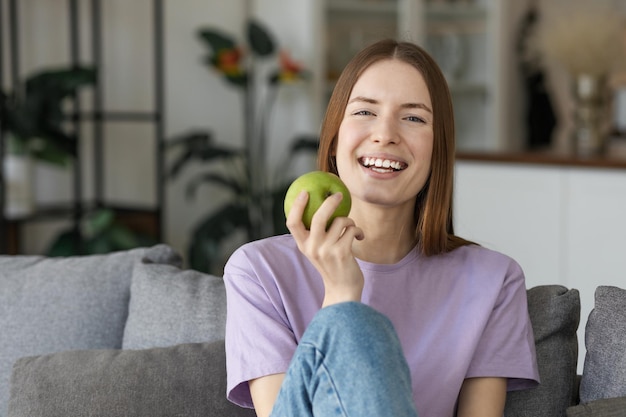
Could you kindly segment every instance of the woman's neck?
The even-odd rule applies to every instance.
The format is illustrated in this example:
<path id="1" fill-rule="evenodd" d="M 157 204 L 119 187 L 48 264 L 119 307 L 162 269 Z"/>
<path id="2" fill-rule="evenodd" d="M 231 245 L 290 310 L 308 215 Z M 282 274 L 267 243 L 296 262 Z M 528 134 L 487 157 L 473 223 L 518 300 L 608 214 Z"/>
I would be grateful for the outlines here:
<path id="1" fill-rule="evenodd" d="M 416 227 L 412 212 L 404 213 L 391 209 L 366 208 L 362 210 L 354 208 L 350 215 L 355 221 L 357 226 L 363 228 L 365 239 L 353 242 L 353 253 L 359 259 L 373 263 L 386 264 L 393 264 L 398 262 L 406 256 L 409 252 L 415 248 L 416 242 L 415 231 Z"/>

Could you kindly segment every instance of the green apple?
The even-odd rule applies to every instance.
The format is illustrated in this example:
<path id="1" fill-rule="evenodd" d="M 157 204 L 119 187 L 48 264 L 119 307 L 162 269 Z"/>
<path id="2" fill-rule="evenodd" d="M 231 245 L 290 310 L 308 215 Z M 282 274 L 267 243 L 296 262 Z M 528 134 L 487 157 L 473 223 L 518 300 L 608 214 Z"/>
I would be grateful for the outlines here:
<path id="1" fill-rule="evenodd" d="M 327 229 L 336 217 L 344 217 L 349 214 L 351 207 L 351 196 L 347 187 L 337 175 L 328 172 L 320 171 L 314 171 L 303 174 L 292 183 L 287 191 L 284 202 L 284 208 L 285 214 L 287 217 L 296 198 L 303 190 L 307 191 L 310 196 L 304 211 L 302 220 L 306 228 L 310 229 L 312 218 L 314 214 L 319 208 L 326 198 L 338 192 L 343 193 L 343 198 L 339 205 L 328 221 Z"/>

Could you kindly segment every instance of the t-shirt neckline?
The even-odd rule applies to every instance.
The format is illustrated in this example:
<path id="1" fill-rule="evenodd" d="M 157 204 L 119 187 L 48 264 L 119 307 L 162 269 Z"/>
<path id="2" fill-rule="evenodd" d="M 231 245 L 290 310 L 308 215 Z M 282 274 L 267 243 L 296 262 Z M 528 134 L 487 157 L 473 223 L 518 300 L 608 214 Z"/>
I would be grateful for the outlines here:
<path id="1" fill-rule="evenodd" d="M 390 264 L 382 264 L 365 261 L 356 257 L 357 262 L 362 270 L 366 270 L 374 272 L 390 272 L 404 267 L 408 264 L 415 261 L 419 258 L 417 247 L 413 247 L 401 260 L 396 263 Z"/>

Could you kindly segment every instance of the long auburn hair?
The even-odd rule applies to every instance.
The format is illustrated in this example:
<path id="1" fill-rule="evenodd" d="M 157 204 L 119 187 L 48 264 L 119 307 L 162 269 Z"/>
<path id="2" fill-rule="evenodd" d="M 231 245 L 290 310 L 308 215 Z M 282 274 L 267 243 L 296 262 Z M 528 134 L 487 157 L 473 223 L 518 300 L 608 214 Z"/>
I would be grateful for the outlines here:
<path id="1" fill-rule="evenodd" d="M 412 43 L 387 39 L 375 43 L 362 50 L 347 64 L 337 82 L 332 94 L 322 123 L 318 156 L 318 169 L 338 174 L 334 154 L 337 144 L 337 136 L 353 86 L 364 71 L 373 64 L 382 60 L 399 60 L 413 66 L 423 77 L 429 92 L 433 108 L 433 126 L 434 140 L 431 164 L 431 171 L 424 187 L 417 196 L 416 207 L 414 214 L 417 226 L 415 233 L 420 251 L 427 256 L 453 251 L 457 247 L 473 243 L 454 235 L 452 201 L 453 195 L 455 146 L 455 131 L 452 101 L 446 80 L 439 67 L 429 54 L 422 48 Z"/>

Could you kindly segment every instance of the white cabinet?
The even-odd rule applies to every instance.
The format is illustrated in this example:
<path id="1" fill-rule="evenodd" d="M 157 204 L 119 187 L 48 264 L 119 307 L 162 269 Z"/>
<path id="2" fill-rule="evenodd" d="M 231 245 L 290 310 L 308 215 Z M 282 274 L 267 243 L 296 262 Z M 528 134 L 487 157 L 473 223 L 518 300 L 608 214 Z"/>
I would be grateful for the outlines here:
<path id="1" fill-rule="evenodd" d="M 503 150 L 507 145 L 503 140 L 506 127 L 505 72 L 502 64 L 509 59 L 510 48 L 503 45 L 508 38 L 502 31 L 504 7 L 501 0 L 470 0 L 460 1 L 438 0 L 325 0 L 320 2 L 319 20 L 323 44 L 319 50 L 318 85 L 324 91 L 320 96 L 320 107 L 325 107 L 331 90 L 337 77 L 347 62 L 358 50 L 378 39 L 389 37 L 416 42 L 428 50 L 438 62 L 447 78 L 454 101 L 457 129 L 457 147 L 463 150 Z"/>
<path id="2" fill-rule="evenodd" d="M 455 233 L 486 247 L 505 253 L 518 261 L 525 272 L 528 288 L 539 285 L 558 284 L 581 291 L 581 325 L 579 329 L 579 370 L 584 362 L 584 325 L 593 307 L 595 289 L 602 284 L 626 288 L 626 244 L 623 238 L 626 233 L 626 170 L 565 166 L 532 165 L 457 161 L 455 191 Z"/>

